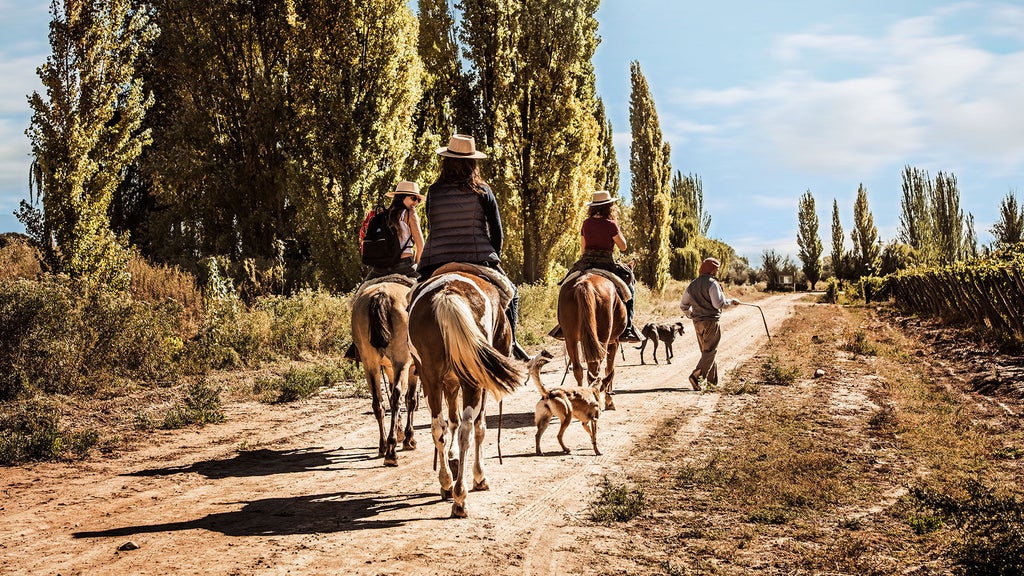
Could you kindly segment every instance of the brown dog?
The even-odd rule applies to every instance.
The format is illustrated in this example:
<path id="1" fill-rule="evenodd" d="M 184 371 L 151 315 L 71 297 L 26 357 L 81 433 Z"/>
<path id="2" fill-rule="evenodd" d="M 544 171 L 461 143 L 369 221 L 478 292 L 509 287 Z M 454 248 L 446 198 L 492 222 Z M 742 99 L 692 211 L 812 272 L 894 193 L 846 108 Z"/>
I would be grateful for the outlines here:
<path id="1" fill-rule="evenodd" d="M 648 323 L 642 328 L 641 333 L 644 338 L 642 345 L 636 348 L 640 350 L 641 364 L 644 364 L 643 354 L 648 342 L 653 342 L 653 351 L 654 363 L 658 364 L 656 355 L 659 340 L 664 343 L 666 355 L 666 362 L 671 365 L 671 359 L 674 355 L 672 348 L 672 344 L 676 334 L 682 335 L 686 329 L 680 321 L 674 323 L 662 324 Z"/>
<path id="2" fill-rule="evenodd" d="M 537 429 L 535 438 L 537 455 L 542 454 L 540 443 L 541 437 L 549 425 L 552 416 L 556 416 L 560 422 L 560 428 L 557 437 L 564 453 L 570 453 L 570 449 L 564 444 L 563 436 L 574 416 L 578 419 L 590 436 L 595 454 L 600 455 L 597 443 L 597 425 L 603 399 L 603 395 L 597 387 L 545 388 L 539 376 L 541 367 L 552 359 L 552 355 L 545 350 L 530 360 L 529 367 L 530 376 L 541 395 L 541 399 L 535 407 L 535 422 Z"/>

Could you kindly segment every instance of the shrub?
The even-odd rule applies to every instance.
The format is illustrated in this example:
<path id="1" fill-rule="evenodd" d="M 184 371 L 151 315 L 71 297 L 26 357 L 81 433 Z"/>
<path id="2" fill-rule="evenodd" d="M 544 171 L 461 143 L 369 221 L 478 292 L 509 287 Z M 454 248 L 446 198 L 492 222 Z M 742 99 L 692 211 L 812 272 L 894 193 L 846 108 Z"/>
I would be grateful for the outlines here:
<path id="1" fill-rule="evenodd" d="M 869 341 L 864 331 L 858 330 L 854 335 L 852 339 L 843 344 L 841 348 L 846 351 L 856 354 L 867 356 L 874 356 L 878 354 L 877 346 Z"/>
<path id="2" fill-rule="evenodd" d="M 99 433 L 95 430 L 71 431 L 60 427 L 60 411 L 51 404 L 38 401 L 30 401 L 19 406 L 9 413 L 0 413 L 0 464 L 5 465 L 29 461 L 41 461 L 61 459 L 67 451 L 79 457 L 84 457 L 99 440 Z"/>
<path id="3" fill-rule="evenodd" d="M 768 385 L 773 385 L 788 386 L 794 383 L 799 374 L 799 369 L 796 367 L 790 367 L 784 366 L 777 356 L 771 355 L 764 362 L 760 368 L 759 374 L 761 383 Z"/>
<path id="4" fill-rule="evenodd" d="M 129 262 L 128 269 L 131 278 L 129 290 L 134 300 L 156 304 L 174 303 L 180 310 L 180 332 L 183 337 L 189 338 L 197 332 L 203 316 L 203 304 L 202 293 L 194 276 L 175 267 L 149 264 L 140 254 L 135 254 Z"/>
<path id="5" fill-rule="evenodd" d="M 13 233 L 0 234 L 0 280 L 33 279 L 38 278 L 42 273 L 42 258 L 37 249 L 32 246 L 27 238 Z"/>
<path id="6" fill-rule="evenodd" d="M 351 339 L 350 320 L 350 310 L 348 298 L 335 296 L 325 292 L 304 290 L 290 297 L 274 296 L 261 299 L 254 305 L 254 310 L 267 314 L 270 319 L 270 345 L 275 352 L 297 359 L 302 352 L 312 352 L 324 354 L 342 353 Z"/>
<path id="7" fill-rule="evenodd" d="M 192 424 L 220 423 L 225 420 L 220 397 L 221 389 L 209 386 L 203 379 L 191 384 L 186 388 L 184 398 L 173 407 L 166 415 L 161 426 L 165 429 L 176 429 Z"/>
<path id="8" fill-rule="evenodd" d="M 592 521 L 601 523 L 620 522 L 625 522 L 637 517 L 642 514 L 645 506 L 644 495 L 643 491 L 639 489 L 630 489 L 623 485 L 615 485 L 606 476 L 602 484 L 600 493 L 595 501 L 591 503 L 589 516 Z"/>

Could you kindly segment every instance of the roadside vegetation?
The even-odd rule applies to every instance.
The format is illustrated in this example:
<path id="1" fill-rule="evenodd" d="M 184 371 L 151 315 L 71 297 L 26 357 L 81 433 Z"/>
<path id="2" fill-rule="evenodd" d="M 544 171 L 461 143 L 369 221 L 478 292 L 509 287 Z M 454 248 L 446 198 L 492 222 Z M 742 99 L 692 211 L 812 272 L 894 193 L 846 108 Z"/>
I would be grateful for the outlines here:
<path id="1" fill-rule="evenodd" d="M 783 326 L 761 354 L 723 379 L 715 419 L 701 438 L 684 445 L 669 431 L 638 444 L 638 464 L 628 479 L 644 497 L 644 510 L 633 519 L 613 525 L 595 518 L 595 541 L 620 543 L 614 548 L 593 550 L 602 574 L 738 574 L 759 572 L 820 574 L 1020 574 L 1024 568 L 1024 489 L 1021 485 L 1024 439 L 1019 396 L 983 400 L 970 393 L 970 384 L 915 335 L 895 330 L 876 308 L 808 304 Z M 608 500 L 607 489 L 595 496 L 594 507 Z M 664 430 L 677 430 L 679 421 L 665 423 Z"/>

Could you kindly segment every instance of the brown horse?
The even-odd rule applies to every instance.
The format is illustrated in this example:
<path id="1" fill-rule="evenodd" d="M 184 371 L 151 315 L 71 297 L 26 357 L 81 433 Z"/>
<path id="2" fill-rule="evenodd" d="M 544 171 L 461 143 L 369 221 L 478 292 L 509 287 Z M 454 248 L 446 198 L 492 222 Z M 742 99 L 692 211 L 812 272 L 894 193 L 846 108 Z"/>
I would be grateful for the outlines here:
<path id="1" fill-rule="evenodd" d="M 618 349 L 618 338 L 625 328 L 627 317 L 626 307 L 613 282 L 601 275 L 585 271 L 575 279 L 565 283 L 560 288 L 558 300 L 558 322 L 563 331 L 566 348 L 578 385 L 595 386 L 604 393 L 604 408 L 610 410 L 616 409 L 612 398 L 615 367 L 615 356 Z M 605 376 L 601 380 L 600 371 L 602 358 L 605 364 Z M 584 384 L 583 361 L 587 366 L 587 382 Z"/>
<path id="2" fill-rule="evenodd" d="M 437 452 L 448 459 L 448 466 L 440 465 L 439 477 L 442 499 L 453 498 L 452 517 L 467 517 L 465 467 L 471 436 L 475 439 L 474 491 L 489 489 L 481 458 L 481 448 L 486 431 L 485 406 L 488 392 L 499 398 L 521 384 L 524 369 L 507 358 L 511 345 L 511 330 L 504 313 L 499 290 L 482 277 L 466 271 L 448 272 L 443 268 L 415 290 L 410 308 L 410 339 L 414 347 L 417 367 L 431 414 L 431 430 Z M 442 414 L 443 403 L 448 405 L 448 421 Z M 459 449 L 458 458 L 454 454 L 456 431 Z"/>
<path id="3" fill-rule="evenodd" d="M 366 380 L 372 396 L 373 410 L 379 429 L 379 455 L 384 457 L 385 466 L 397 466 L 396 444 L 402 441 L 404 450 L 413 450 L 416 445 L 413 435 L 413 414 L 416 408 L 418 378 L 412 371 L 414 365 L 408 335 L 408 317 L 406 307 L 411 281 L 401 282 L 388 281 L 391 277 L 365 283 L 357 292 L 353 301 L 352 318 L 352 337 L 365 371 Z M 382 369 L 387 378 L 391 420 L 389 431 L 385 436 L 382 379 Z M 407 417 L 404 430 L 400 428 L 399 414 L 401 401 L 404 396 Z"/>

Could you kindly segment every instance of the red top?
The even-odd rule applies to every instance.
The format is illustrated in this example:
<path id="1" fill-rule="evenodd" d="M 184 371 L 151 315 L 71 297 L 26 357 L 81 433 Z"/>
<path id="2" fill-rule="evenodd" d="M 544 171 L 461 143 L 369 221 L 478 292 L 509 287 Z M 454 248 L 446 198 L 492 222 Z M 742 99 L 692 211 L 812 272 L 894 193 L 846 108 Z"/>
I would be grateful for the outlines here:
<path id="1" fill-rule="evenodd" d="M 581 233 L 585 241 L 585 246 L 587 250 L 599 250 L 612 251 L 615 245 L 613 238 L 620 234 L 620 229 L 615 221 L 604 218 L 589 217 L 583 223 Z"/>

